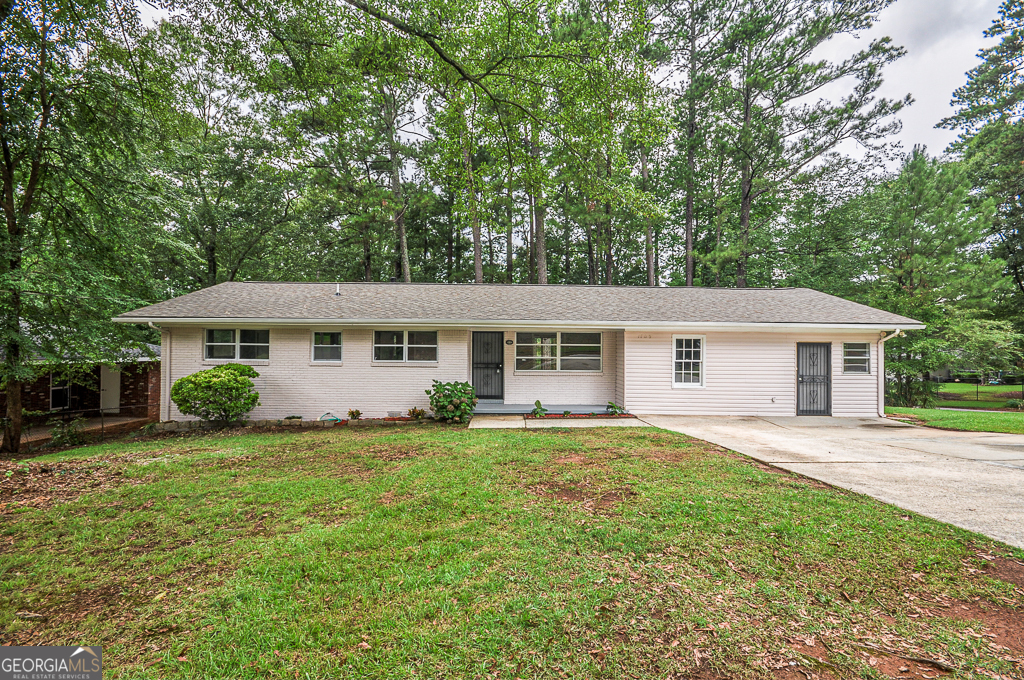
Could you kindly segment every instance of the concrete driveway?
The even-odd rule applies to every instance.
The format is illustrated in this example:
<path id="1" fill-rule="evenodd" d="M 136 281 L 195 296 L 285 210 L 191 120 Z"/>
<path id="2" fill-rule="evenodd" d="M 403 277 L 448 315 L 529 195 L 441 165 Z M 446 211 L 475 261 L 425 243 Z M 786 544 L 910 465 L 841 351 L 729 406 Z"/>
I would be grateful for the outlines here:
<path id="1" fill-rule="evenodd" d="M 1024 548 L 1024 435 L 943 431 L 877 418 L 639 416 L 652 425 L 703 439 L 770 464 L 840 487 L 871 496 L 888 503 Z"/>

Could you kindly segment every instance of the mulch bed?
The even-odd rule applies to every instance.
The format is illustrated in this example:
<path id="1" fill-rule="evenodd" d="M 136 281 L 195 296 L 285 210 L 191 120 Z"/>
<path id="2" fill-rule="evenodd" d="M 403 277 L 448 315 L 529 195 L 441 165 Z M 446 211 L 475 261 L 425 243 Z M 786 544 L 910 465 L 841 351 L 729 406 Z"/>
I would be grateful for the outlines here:
<path id="1" fill-rule="evenodd" d="M 572 414 L 568 415 L 562 414 L 546 414 L 541 416 L 537 416 L 532 414 L 525 414 L 525 419 L 592 419 L 596 418 L 605 419 L 630 418 L 637 418 L 632 414 L 616 414 L 594 413 L 588 414 Z"/>

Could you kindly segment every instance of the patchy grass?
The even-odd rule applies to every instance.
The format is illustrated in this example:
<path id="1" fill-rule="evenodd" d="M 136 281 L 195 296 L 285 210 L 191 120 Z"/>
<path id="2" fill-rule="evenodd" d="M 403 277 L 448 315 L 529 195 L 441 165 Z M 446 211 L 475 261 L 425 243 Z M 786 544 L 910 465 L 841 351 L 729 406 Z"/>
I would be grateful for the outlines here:
<path id="1" fill-rule="evenodd" d="M 1024 555 L 976 535 L 759 464 L 697 440 L 653 429 L 496 430 L 368 428 L 268 434 L 211 434 L 85 448 L 42 458 L 0 464 L 0 642 L 7 644 L 103 644 L 108 678 L 479 678 L 764 677 L 768 678 L 935 677 L 954 667 L 962 678 L 1021 674 Z"/>
<path id="2" fill-rule="evenodd" d="M 956 430 L 1018 434 L 1024 434 L 1024 412 L 1017 411 L 995 412 L 976 412 L 929 409 L 886 407 L 886 413 L 905 418 L 913 422 L 931 427 Z"/>

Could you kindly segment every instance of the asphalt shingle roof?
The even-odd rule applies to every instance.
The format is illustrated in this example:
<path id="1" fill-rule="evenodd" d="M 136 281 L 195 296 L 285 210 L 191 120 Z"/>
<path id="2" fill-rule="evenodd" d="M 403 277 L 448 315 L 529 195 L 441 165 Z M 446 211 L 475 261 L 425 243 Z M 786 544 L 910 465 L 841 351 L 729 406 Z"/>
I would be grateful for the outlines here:
<path id="1" fill-rule="evenodd" d="M 501 322 L 541 321 L 602 324 L 681 323 L 752 323 L 851 324 L 906 326 L 920 323 L 911 319 L 806 288 L 763 289 L 546 285 L 358 283 L 227 282 L 120 315 L 117 320 L 254 319 L 344 321 Z"/>

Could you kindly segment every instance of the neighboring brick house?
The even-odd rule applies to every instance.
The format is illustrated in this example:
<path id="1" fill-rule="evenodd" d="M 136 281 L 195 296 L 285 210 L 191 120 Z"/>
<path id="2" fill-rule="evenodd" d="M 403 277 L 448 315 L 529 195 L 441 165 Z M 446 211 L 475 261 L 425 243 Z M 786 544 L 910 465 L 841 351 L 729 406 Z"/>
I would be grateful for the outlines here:
<path id="1" fill-rule="evenodd" d="M 116 322 L 160 325 L 162 350 L 161 420 L 186 419 L 169 399 L 170 385 L 182 376 L 229 362 L 249 364 L 261 374 L 255 380 L 261 403 L 252 418 L 319 417 L 327 410 L 337 415 L 354 408 L 371 417 L 425 407 L 432 380 L 471 382 L 480 400 L 477 413 L 527 413 L 538 399 L 550 410 L 602 411 L 609 401 L 639 414 L 882 416 L 883 412 L 884 343 L 895 331 L 924 328 L 918 321 L 808 289 L 736 289 L 551 285 L 228 282 L 118 316 Z"/>
<path id="2" fill-rule="evenodd" d="M 94 365 L 70 381 L 56 373 L 46 373 L 22 387 L 22 404 L 24 410 L 45 413 L 32 419 L 40 422 L 61 414 L 89 417 L 104 415 L 144 418 L 156 421 L 159 417 L 160 389 L 160 346 L 149 346 L 156 356 L 153 360 L 143 356 L 115 366 Z M 6 411 L 6 395 L 0 390 L 0 412 Z"/>

